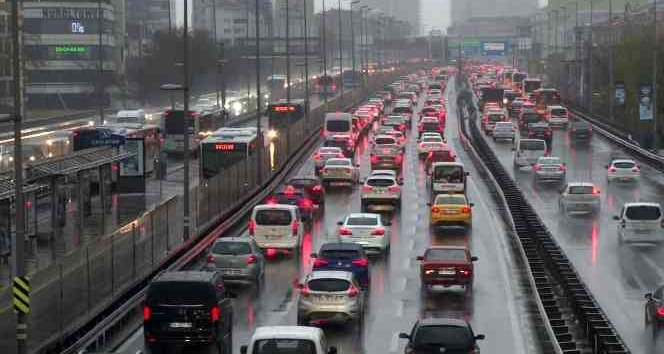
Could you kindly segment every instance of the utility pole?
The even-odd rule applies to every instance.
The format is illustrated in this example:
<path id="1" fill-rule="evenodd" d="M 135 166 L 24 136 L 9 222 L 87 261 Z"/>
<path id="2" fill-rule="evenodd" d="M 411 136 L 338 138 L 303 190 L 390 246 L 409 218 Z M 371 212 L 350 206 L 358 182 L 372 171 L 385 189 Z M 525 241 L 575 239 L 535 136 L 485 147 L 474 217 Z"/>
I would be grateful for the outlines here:
<path id="1" fill-rule="evenodd" d="M 105 120 L 104 115 L 104 87 L 103 82 L 104 78 L 103 43 L 103 13 L 102 4 L 101 0 L 98 0 L 97 4 L 98 14 L 98 46 L 97 50 L 98 62 L 98 76 L 97 80 L 98 94 L 98 108 L 100 119 L 99 125 L 103 125 Z"/>
<path id="2" fill-rule="evenodd" d="M 19 0 L 12 0 L 11 18 L 12 38 L 12 72 L 13 80 L 14 108 L 13 114 L 14 126 L 14 179 L 15 189 L 14 193 L 15 219 L 15 238 L 13 243 L 14 267 L 14 273 L 15 277 L 21 277 L 25 276 L 25 256 L 24 252 L 25 242 L 25 224 L 23 186 L 23 169 L 22 138 L 21 133 L 24 110 L 23 101 L 23 80 L 21 70 L 21 63 L 19 33 Z M 16 328 L 17 354 L 27 354 L 27 315 L 17 310 Z"/>
<path id="3" fill-rule="evenodd" d="M 225 47 L 223 42 L 219 44 L 219 59 L 217 63 L 219 81 L 221 84 L 221 108 L 224 115 L 227 113 L 226 104 L 226 85 L 224 67 L 225 63 L 227 62 L 225 58 Z"/>
<path id="4" fill-rule="evenodd" d="M 342 48 L 343 50 L 342 43 L 342 15 L 341 0 L 338 0 L 338 12 L 339 10 L 338 19 L 338 23 L 339 45 L 339 68 L 340 74 L 339 76 L 341 80 L 340 91 L 340 95 L 343 99 L 344 92 L 343 61 Z"/>
<path id="5" fill-rule="evenodd" d="M 613 59 L 614 53 L 613 43 L 614 41 L 614 35 L 612 6 L 612 0 L 609 0 L 609 33 L 610 31 L 609 40 L 609 86 L 610 90 L 609 95 L 609 118 L 612 123 L 614 120 L 614 111 L 615 97 L 614 74 Z"/>
<path id="6" fill-rule="evenodd" d="M 355 75 L 356 69 L 356 64 L 355 43 L 354 21 L 353 16 L 353 6 L 354 4 L 358 4 L 361 2 L 358 0 L 350 2 L 350 10 L 351 32 L 351 46 L 352 66 L 352 70 Z"/>
<path id="7" fill-rule="evenodd" d="M 322 36 L 323 44 L 322 42 L 323 48 L 323 64 L 324 76 L 328 81 L 327 66 L 327 57 L 328 55 L 326 43 L 327 43 L 326 32 L 326 13 L 325 0 L 322 0 Z M 325 91 L 323 96 L 324 100 L 325 107 L 327 108 L 328 100 L 327 93 L 329 85 L 325 85 Z"/>
<path id="8" fill-rule="evenodd" d="M 248 0 L 245 3 L 246 15 L 245 36 L 244 49 L 243 51 L 248 58 L 249 54 L 247 48 L 248 48 L 249 36 L 250 27 L 249 20 L 249 6 L 250 4 Z M 249 110 L 249 106 L 251 91 L 250 84 L 251 86 L 251 79 L 250 75 L 246 75 L 247 82 L 247 110 Z"/>
<path id="9" fill-rule="evenodd" d="M 593 34 L 593 0 L 588 0 L 590 7 L 590 26 L 589 30 L 588 61 L 587 70 L 588 68 L 588 94 L 587 99 L 588 111 L 592 116 L 593 110 L 593 67 L 592 63 L 593 51 L 593 41 L 594 43 Z"/>
<path id="10" fill-rule="evenodd" d="M 289 0 L 285 0 L 285 11 L 286 17 L 285 32 L 285 36 L 286 44 L 285 42 L 286 58 L 286 86 L 287 84 L 286 93 L 287 102 L 290 103 L 291 99 L 291 84 L 290 65 L 291 67 L 290 58 L 290 27 L 289 4 Z"/>
<path id="11" fill-rule="evenodd" d="M 654 34 L 653 47 L 653 78 L 652 91 L 653 128 L 653 147 L 656 152 L 658 148 L 659 139 L 658 130 L 658 120 L 657 97 L 657 77 L 658 63 L 657 20 L 657 0 L 653 0 L 654 13 L 653 16 L 653 30 Z"/>
<path id="12" fill-rule="evenodd" d="M 217 0 L 211 0 L 212 4 L 212 18 L 213 26 L 212 24 L 213 30 L 213 40 L 215 47 L 219 45 L 218 43 L 217 30 L 216 4 Z M 219 65 L 217 65 L 218 70 L 217 71 L 217 80 L 215 80 L 215 84 L 216 100 L 217 107 L 221 107 L 222 110 L 226 109 L 224 104 L 220 105 L 220 90 L 219 86 L 221 77 L 221 69 Z M 186 51 L 185 54 L 186 56 Z"/>
<path id="13" fill-rule="evenodd" d="M 255 51 L 256 55 L 256 69 L 255 67 L 256 75 L 256 125 L 258 142 L 261 141 L 261 145 L 259 149 L 257 149 L 257 181 L 259 185 L 262 183 L 262 174 L 263 166 L 262 162 L 264 145 L 261 129 L 262 106 L 261 103 L 260 78 L 260 4 L 260 0 L 255 0 L 255 43 L 256 47 Z"/>
<path id="14" fill-rule="evenodd" d="M 191 119 L 189 111 L 189 99 L 190 89 L 189 85 L 190 81 L 189 76 L 189 38 L 188 34 L 189 30 L 188 9 L 188 1 L 184 1 L 184 8 L 183 12 L 184 16 L 183 25 L 183 51 L 184 55 L 183 62 L 184 79 L 183 90 L 184 95 L 183 100 L 184 111 L 183 148 L 184 152 L 183 161 L 184 173 L 183 212 L 183 225 L 184 239 L 188 240 L 190 236 L 190 193 L 189 189 L 190 185 L 190 149 L 189 120 Z"/>
<path id="15" fill-rule="evenodd" d="M 309 58 L 308 54 L 309 50 L 308 35 L 308 26 L 307 19 L 308 15 L 307 10 L 307 0 L 303 0 L 303 24 L 304 28 L 303 32 L 304 40 L 304 51 L 305 59 L 304 57 L 305 92 L 305 118 L 307 121 L 306 125 L 308 133 L 309 125 L 309 101 L 310 97 L 309 88 Z"/>

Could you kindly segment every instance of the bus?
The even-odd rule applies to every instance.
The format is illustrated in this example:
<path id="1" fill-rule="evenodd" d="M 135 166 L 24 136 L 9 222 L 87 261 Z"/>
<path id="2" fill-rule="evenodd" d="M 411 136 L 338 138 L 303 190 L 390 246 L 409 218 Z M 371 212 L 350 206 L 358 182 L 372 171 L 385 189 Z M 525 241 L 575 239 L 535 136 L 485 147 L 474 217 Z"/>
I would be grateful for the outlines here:
<path id="1" fill-rule="evenodd" d="M 290 103 L 285 100 L 280 100 L 276 102 L 272 103 L 268 106 L 268 113 L 269 129 L 267 136 L 272 139 L 278 137 L 280 132 L 289 128 L 289 126 L 297 122 L 303 118 L 306 112 L 305 101 L 301 99 L 294 99 L 290 101 Z"/>
<path id="2" fill-rule="evenodd" d="M 73 151 L 80 151 L 86 149 L 104 146 L 120 146 L 125 145 L 126 137 L 113 128 L 100 126 L 101 127 L 93 127 L 89 126 L 76 129 L 72 132 L 71 140 L 72 138 Z"/>
<path id="3" fill-rule="evenodd" d="M 220 172 L 239 162 L 243 161 L 253 155 L 258 147 L 258 137 L 256 128 L 220 128 L 208 137 L 201 141 L 200 145 L 201 163 L 200 162 L 201 176 L 205 179 L 209 179 L 215 176 Z"/>
<path id="4" fill-rule="evenodd" d="M 116 134 L 122 135 L 127 139 L 133 139 L 140 138 L 144 140 L 145 172 L 147 174 L 151 174 L 155 169 L 154 160 L 160 157 L 161 153 L 162 140 L 160 127 L 156 125 L 133 123 L 113 123 L 102 126 L 114 130 Z"/>
<path id="5" fill-rule="evenodd" d="M 265 84 L 270 95 L 271 99 L 277 99 L 284 98 L 286 93 L 287 85 L 287 75 L 276 74 L 268 77 L 266 80 Z"/>
<path id="6" fill-rule="evenodd" d="M 544 89 L 538 89 L 534 91 L 534 101 L 536 105 L 537 110 L 539 114 L 545 114 L 547 106 L 558 105 L 561 103 L 561 99 L 560 94 L 558 90 L 553 88 L 548 88 Z"/>
<path id="7" fill-rule="evenodd" d="M 189 111 L 189 122 L 188 126 L 189 138 L 189 154 L 198 154 L 198 148 L 200 140 L 210 135 L 215 130 L 221 126 L 224 118 L 221 110 L 215 110 L 207 111 L 194 109 Z M 164 112 L 161 123 L 163 142 L 162 147 L 162 151 L 168 154 L 184 154 L 184 110 L 169 110 Z"/>
<path id="8" fill-rule="evenodd" d="M 535 92 L 537 90 L 541 88 L 541 80 L 537 78 L 528 78 L 523 80 L 523 91 L 525 95 L 528 95 Z"/>

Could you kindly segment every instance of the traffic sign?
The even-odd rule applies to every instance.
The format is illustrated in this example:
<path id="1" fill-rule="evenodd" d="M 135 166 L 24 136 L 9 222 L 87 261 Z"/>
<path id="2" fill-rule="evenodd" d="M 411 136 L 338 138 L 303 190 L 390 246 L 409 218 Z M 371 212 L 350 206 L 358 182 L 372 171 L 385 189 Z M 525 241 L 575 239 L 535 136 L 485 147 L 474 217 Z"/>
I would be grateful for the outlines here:
<path id="1" fill-rule="evenodd" d="M 30 291 L 29 278 L 26 276 L 18 276 L 14 277 L 13 286 L 13 303 L 15 312 L 19 312 L 23 314 L 28 314 L 30 311 Z"/>

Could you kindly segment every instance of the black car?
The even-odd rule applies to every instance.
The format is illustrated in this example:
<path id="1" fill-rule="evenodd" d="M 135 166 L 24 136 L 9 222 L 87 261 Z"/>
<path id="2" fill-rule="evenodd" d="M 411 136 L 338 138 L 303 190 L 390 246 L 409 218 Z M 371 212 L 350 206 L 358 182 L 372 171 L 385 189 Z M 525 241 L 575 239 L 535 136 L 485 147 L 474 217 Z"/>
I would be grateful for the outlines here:
<path id="1" fill-rule="evenodd" d="M 664 285 L 662 285 L 653 292 L 645 294 L 646 303 L 645 306 L 645 322 L 646 326 L 651 325 L 653 335 L 656 335 L 660 328 L 664 327 Z"/>
<path id="2" fill-rule="evenodd" d="M 569 131 L 569 136 L 572 141 L 590 141 L 592 137 L 592 126 L 590 123 L 581 121 L 576 121 L 571 123 Z"/>
<path id="3" fill-rule="evenodd" d="M 165 351 L 174 346 L 186 345 L 207 346 L 211 352 L 220 353 L 232 353 L 232 337 L 233 311 L 231 300 L 235 295 L 227 290 L 223 281 L 221 272 L 186 271 L 175 271 L 162 273 L 149 284 L 145 300 L 143 304 L 143 311 L 145 347 L 148 353 L 157 353 Z"/>
<path id="4" fill-rule="evenodd" d="M 285 184 L 292 186 L 296 188 L 300 188 L 306 190 L 312 200 L 312 202 L 320 208 L 324 208 L 325 191 L 322 184 L 320 178 L 312 176 L 313 177 L 298 177 L 292 178 Z"/>
<path id="5" fill-rule="evenodd" d="M 477 341 L 485 338 L 485 335 L 475 335 L 469 323 L 465 320 L 450 318 L 430 318 L 417 321 L 413 327 L 410 333 L 400 333 L 398 337 L 409 340 L 404 350 L 406 354 L 431 354 L 435 353 L 456 354 L 463 354 L 479 352 Z"/>
<path id="6" fill-rule="evenodd" d="M 314 202 L 312 197 L 305 188 L 301 188 L 291 185 L 287 185 L 278 188 L 272 195 L 267 198 L 266 204 L 282 204 L 298 206 L 301 216 L 304 221 L 309 221 L 312 219 L 313 215 Z"/>

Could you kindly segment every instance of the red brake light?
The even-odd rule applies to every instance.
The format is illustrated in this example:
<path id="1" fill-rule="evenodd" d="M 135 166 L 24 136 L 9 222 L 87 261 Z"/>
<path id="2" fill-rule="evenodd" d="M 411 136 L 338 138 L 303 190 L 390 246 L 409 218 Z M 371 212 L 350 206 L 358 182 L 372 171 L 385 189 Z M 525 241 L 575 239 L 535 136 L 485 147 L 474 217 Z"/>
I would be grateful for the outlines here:
<path id="1" fill-rule="evenodd" d="M 471 275 L 471 271 L 467 269 L 459 269 L 458 272 L 460 275 L 467 277 Z"/>
<path id="2" fill-rule="evenodd" d="M 663 317 L 664 317 L 664 306 L 660 306 L 657 310 L 657 312 L 656 312 L 658 316 Z"/>
<path id="3" fill-rule="evenodd" d="M 207 256 L 207 263 L 215 263 L 216 261 L 215 256 L 211 254 Z"/>
<path id="4" fill-rule="evenodd" d="M 464 206 L 461 211 L 462 211 L 463 214 L 469 214 L 471 212 L 471 208 L 468 206 Z"/>
<path id="5" fill-rule="evenodd" d="M 541 170 L 541 166 L 539 164 L 535 164 L 533 167 L 533 168 L 535 171 L 539 171 Z"/>
<path id="6" fill-rule="evenodd" d="M 369 265 L 369 261 L 366 259 L 362 258 L 362 259 L 353 260 L 352 263 L 353 265 L 357 265 L 363 267 L 365 267 Z"/>
<path id="7" fill-rule="evenodd" d="M 401 154 L 397 154 L 395 157 L 395 159 L 397 163 L 401 163 L 403 160 L 403 155 Z"/>
<path id="8" fill-rule="evenodd" d="M 398 185 L 388 186 L 388 191 L 392 192 L 396 192 L 400 191 L 400 186 Z"/>
<path id="9" fill-rule="evenodd" d="M 210 310 L 210 321 L 213 322 L 218 322 L 221 318 L 221 311 L 219 306 L 218 305 L 214 305 Z"/>
<path id="10" fill-rule="evenodd" d="M 592 193 L 595 194 L 600 194 L 600 189 L 598 187 L 594 186 L 593 185 L 593 189 Z"/>
<path id="11" fill-rule="evenodd" d="M 317 193 L 320 193 L 322 191 L 322 187 L 319 185 L 317 185 L 313 187 L 312 190 Z"/>
<path id="12" fill-rule="evenodd" d="M 362 185 L 362 189 L 364 192 L 368 192 L 374 189 L 373 188 L 372 186 L 364 185 L 363 187 Z"/>
<path id="13" fill-rule="evenodd" d="M 145 305 L 143 307 L 143 319 L 144 321 L 148 321 L 151 319 L 152 313 L 151 309 L 149 306 Z"/>
<path id="14" fill-rule="evenodd" d="M 608 172 L 616 172 L 616 168 L 614 167 L 610 167 L 608 170 Z"/>
<path id="15" fill-rule="evenodd" d="M 284 191 L 284 194 L 289 195 L 294 195 L 295 191 L 295 189 L 291 186 L 287 186 Z"/>
<path id="16" fill-rule="evenodd" d="M 355 297 L 359 295 L 359 290 L 353 285 L 352 284 L 348 291 L 348 296 L 351 297 Z"/>
<path id="17" fill-rule="evenodd" d="M 337 153 L 337 158 L 345 158 L 345 155 L 343 153 L 339 153 L 338 155 Z"/>
<path id="18" fill-rule="evenodd" d="M 382 229 L 376 229 L 371 232 L 371 235 L 383 235 L 385 234 L 385 230 L 381 228 Z"/>
<path id="19" fill-rule="evenodd" d="M 311 290 L 308 288 L 309 287 L 305 285 L 300 288 L 300 292 L 301 296 L 306 297 L 307 297 L 311 294 Z"/>
<path id="20" fill-rule="evenodd" d="M 375 154 L 371 154 L 370 158 L 371 162 L 372 163 L 376 163 L 378 162 L 378 158 Z"/>
<path id="21" fill-rule="evenodd" d="M 254 220 L 250 220 L 248 224 L 248 228 L 249 234 L 253 236 L 255 231 L 256 224 Z"/>
<path id="22" fill-rule="evenodd" d="M 266 204 L 272 205 L 277 204 L 277 199 L 273 197 L 266 199 Z"/>
<path id="23" fill-rule="evenodd" d="M 431 208 L 431 212 L 434 213 L 438 213 L 440 212 L 440 208 L 436 206 L 434 206 Z"/>
<path id="24" fill-rule="evenodd" d="M 257 262 L 257 257 L 254 255 L 250 255 L 247 259 L 247 264 L 253 264 Z"/>
<path id="25" fill-rule="evenodd" d="M 559 170 L 564 171 L 566 170 L 566 166 L 562 165 L 560 165 L 559 168 Z"/>
<path id="26" fill-rule="evenodd" d="M 343 235 L 347 236 L 352 235 L 352 231 L 346 228 L 341 228 L 339 231 L 340 234 Z"/>
<path id="27" fill-rule="evenodd" d="M 313 155 L 313 158 L 316 160 L 320 160 L 322 156 L 321 154 L 317 153 Z"/>
<path id="28" fill-rule="evenodd" d="M 298 222 L 294 220 L 291 224 L 291 228 L 292 232 L 293 235 L 297 235 L 298 230 L 299 228 L 299 224 Z"/>
<path id="29" fill-rule="evenodd" d="M 314 267 L 320 267 L 328 265 L 329 262 L 327 260 L 319 258 L 316 258 L 314 262 Z"/>

